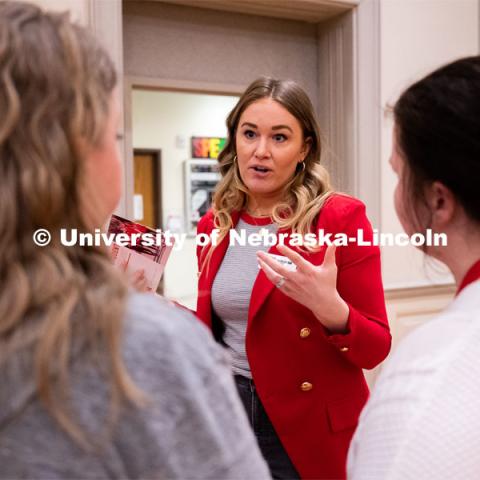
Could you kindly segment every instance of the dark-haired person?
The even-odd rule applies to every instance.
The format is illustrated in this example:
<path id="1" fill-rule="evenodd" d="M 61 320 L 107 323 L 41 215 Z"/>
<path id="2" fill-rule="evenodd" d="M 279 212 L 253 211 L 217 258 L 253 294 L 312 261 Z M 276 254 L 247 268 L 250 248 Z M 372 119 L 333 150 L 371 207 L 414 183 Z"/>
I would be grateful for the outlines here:
<path id="1" fill-rule="evenodd" d="M 284 267 L 266 255 L 267 246 L 230 244 L 230 230 L 248 236 L 255 233 L 285 234 L 293 231 L 303 235 L 324 230 L 325 234 L 343 232 L 353 237 L 362 228 L 367 239 L 373 236 L 363 203 L 353 198 L 333 192 L 326 172 L 320 162 L 320 136 L 310 99 L 295 82 L 261 78 L 249 86 L 227 119 L 228 139 L 219 157 L 221 179 L 213 199 L 213 208 L 199 221 L 198 232 L 210 234 L 217 227 L 219 231 L 217 244 L 197 249 L 200 273 L 197 314 L 230 351 L 236 383 L 261 449 L 275 478 L 344 478 L 347 449 L 361 410 L 368 396 L 368 389 L 361 369 L 374 367 L 386 357 L 390 347 L 390 335 L 386 317 L 378 248 L 352 245 L 342 247 L 307 249 L 272 246 L 268 252 L 284 257 L 283 261 L 291 264 Z"/>
<path id="2" fill-rule="evenodd" d="M 59 237 L 59 228 L 75 228 L 90 233 L 105 224 L 120 199 L 120 160 L 117 143 L 119 112 L 115 72 L 110 58 L 87 31 L 69 22 L 66 15 L 45 13 L 35 6 L 18 2 L 0 2 L 0 259 L 0 479 L 98 479 L 102 478 L 185 479 L 264 479 L 270 475 L 253 436 L 222 351 L 211 338 L 210 333 L 193 316 L 177 310 L 153 295 L 132 293 L 111 262 L 106 247 L 62 246 Z M 33 233 L 41 227 L 51 232 L 51 244 L 42 248 L 34 245 Z"/>
<path id="3" fill-rule="evenodd" d="M 458 479 L 467 480 L 479 479 L 480 471 L 480 208 L 479 190 L 480 168 L 480 56 L 462 59 L 436 70 L 407 89 L 400 97 L 394 108 L 393 148 L 390 162 L 398 177 L 395 199 L 395 209 L 406 233 L 423 232 L 429 227 L 435 232 L 445 232 L 448 237 L 448 246 L 426 248 L 425 253 L 445 263 L 451 271 L 457 284 L 456 298 L 444 312 L 412 333 L 402 342 L 381 373 L 371 398 L 364 411 L 349 454 L 349 478 L 356 480 Z"/>

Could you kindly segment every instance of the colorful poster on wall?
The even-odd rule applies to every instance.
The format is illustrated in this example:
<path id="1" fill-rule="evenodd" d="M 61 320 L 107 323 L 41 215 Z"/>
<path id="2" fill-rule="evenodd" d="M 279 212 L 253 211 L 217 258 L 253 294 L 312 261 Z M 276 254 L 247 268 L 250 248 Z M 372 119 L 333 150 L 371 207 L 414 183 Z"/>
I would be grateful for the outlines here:
<path id="1" fill-rule="evenodd" d="M 217 159 L 219 154 L 223 148 L 226 142 L 226 138 L 216 137 L 192 137 L 192 158 L 200 158 Z"/>

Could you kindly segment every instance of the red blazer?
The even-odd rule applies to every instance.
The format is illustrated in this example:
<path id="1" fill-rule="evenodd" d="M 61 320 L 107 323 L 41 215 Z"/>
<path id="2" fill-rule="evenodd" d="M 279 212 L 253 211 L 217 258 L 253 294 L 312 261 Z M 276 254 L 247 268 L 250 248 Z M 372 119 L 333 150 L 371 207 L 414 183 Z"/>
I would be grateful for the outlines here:
<path id="1" fill-rule="evenodd" d="M 336 249 L 338 271 L 337 290 L 349 306 L 348 333 L 331 335 L 308 309 L 285 295 L 270 282 L 261 270 L 257 276 L 251 295 L 246 336 L 246 350 L 252 374 L 259 396 L 274 427 L 294 465 L 302 478 L 319 479 L 337 479 L 346 477 L 345 466 L 348 447 L 362 409 L 368 397 L 368 388 L 361 369 L 374 368 L 386 357 L 390 349 L 391 339 L 386 314 L 381 274 L 379 248 L 351 244 Z M 365 213 L 365 206 L 360 201 L 345 195 L 335 194 L 327 200 L 318 217 L 316 229 L 324 229 L 325 233 L 345 232 L 351 237 L 357 234 L 357 229 L 364 229 L 364 240 L 372 239 L 372 229 Z M 215 248 L 208 267 L 199 273 L 197 316 L 212 329 L 211 287 L 228 246 L 228 237 Z M 199 222 L 198 233 L 209 233 L 214 229 L 213 215 L 210 210 Z M 307 254 L 294 249 L 315 265 L 322 264 L 325 248 L 316 253 Z M 200 268 L 208 247 L 197 247 Z M 310 383 L 314 387 L 306 391 L 304 382 Z M 233 215 L 234 224 L 238 223 L 239 213 Z M 279 253 L 273 246 L 268 252 Z"/>

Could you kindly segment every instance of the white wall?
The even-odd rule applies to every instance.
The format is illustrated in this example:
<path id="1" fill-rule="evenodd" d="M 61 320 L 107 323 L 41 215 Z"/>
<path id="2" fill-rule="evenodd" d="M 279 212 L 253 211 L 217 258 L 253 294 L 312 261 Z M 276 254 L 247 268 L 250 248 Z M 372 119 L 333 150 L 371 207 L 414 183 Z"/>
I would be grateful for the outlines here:
<path id="1" fill-rule="evenodd" d="M 134 90 L 132 104 L 133 148 L 146 148 L 161 149 L 162 157 L 162 216 L 165 222 L 169 215 L 179 215 L 184 217 L 184 190 L 183 161 L 191 157 L 190 140 L 192 136 L 226 137 L 227 131 L 225 124 L 226 117 L 238 100 L 238 97 L 144 90 Z M 164 274 L 165 296 L 177 300 L 191 308 L 195 307 L 197 280 L 197 271 L 194 239 L 187 239 L 184 249 L 172 252 Z M 184 147 L 180 149 L 176 142 L 176 137 L 183 137 Z"/>
<path id="2" fill-rule="evenodd" d="M 479 54 L 479 0 L 381 0 L 381 98 L 383 106 L 392 105 L 406 86 L 437 67 L 463 56 Z M 384 281 L 386 288 L 390 288 L 428 284 L 433 281 L 446 283 L 452 280 L 448 275 L 439 273 L 438 268 L 430 268 L 419 251 L 409 247 L 384 247 L 382 253 Z M 385 117 L 382 122 L 382 140 L 381 144 L 382 158 L 382 192 L 381 227 L 383 232 L 402 232 L 395 213 L 393 203 L 393 192 L 396 182 L 396 177 L 391 170 L 388 162 L 391 146 L 392 118 Z"/>

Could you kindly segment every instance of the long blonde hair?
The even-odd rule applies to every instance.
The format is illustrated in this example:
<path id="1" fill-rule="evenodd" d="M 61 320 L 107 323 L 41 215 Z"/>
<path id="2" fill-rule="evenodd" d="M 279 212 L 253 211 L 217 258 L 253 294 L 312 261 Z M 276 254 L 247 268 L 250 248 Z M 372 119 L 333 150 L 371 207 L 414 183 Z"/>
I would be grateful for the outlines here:
<path id="1" fill-rule="evenodd" d="M 81 231 L 92 231 L 79 207 L 87 202 L 81 197 L 83 162 L 79 139 L 92 146 L 100 142 L 108 118 L 110 101 L 116 82 L 116 74 L 110 58 L 86 30 L 71 23 L 65 14 L 47 14 L 35 6 L 18 2 L 0 2 L 0 9 L 0 136 L 0 368 L 4 370 L 15 355 L 33 351 L 32 369 L 39 397 L 64 430 L 82 445 L 86 446 L 86 437 L 74 419 L 69 398 L 69 372 L 74 342 L 83 337 L 91 359 L 101 360 L 103 373 L 110 388 L 112 419 L 124 400 L 138 402 L 142 395 L 132 383 L 121 358 L 122 320 L 126 303 L 127 286 L 111 264 L 106 249 L 102 247 L 61 246 L 59 228 L 75 228 Z M 40 227 L 52 233 L 52 242 L 42 249 L 33 243 L 32 235 Z"/>
<path id="2" fill-rule="evenodd" d="M 227 118 L 228 135 L 224 148 L 218 158 L 221 176 L 212 201 L 215 228 L 219 230 L 217 244 L 225 237 L 233 226 L 232 212 L 243 210 L 247 206 L 248 190 L 241 178 L 236 160 L 235 136 L 242 113 L 253 103 L 264 98 L 271 98 L 288 110 L 300 123 L 305 141 L 309 141 L 310 149 L 304 161 L 304 168 L 299 165 L 293 177 L 284 187 L 283 201 L 276 205 L 272 213 L 272 218 L 280 229 L 291 229 L 295 233 L 303 235 L 311 231 L 314 221 L 332 190 L 328 173 L 320 163 L 321 151 L 321 140 L 319 128 L 310 99 L 303 89 L 296 82 L 289 80 L 280 80 L 268 77 L 260 77 L 249 85 Z M 203 259 L 203 265 L 207 264 L 214 250 L 213 245 Z"/>

